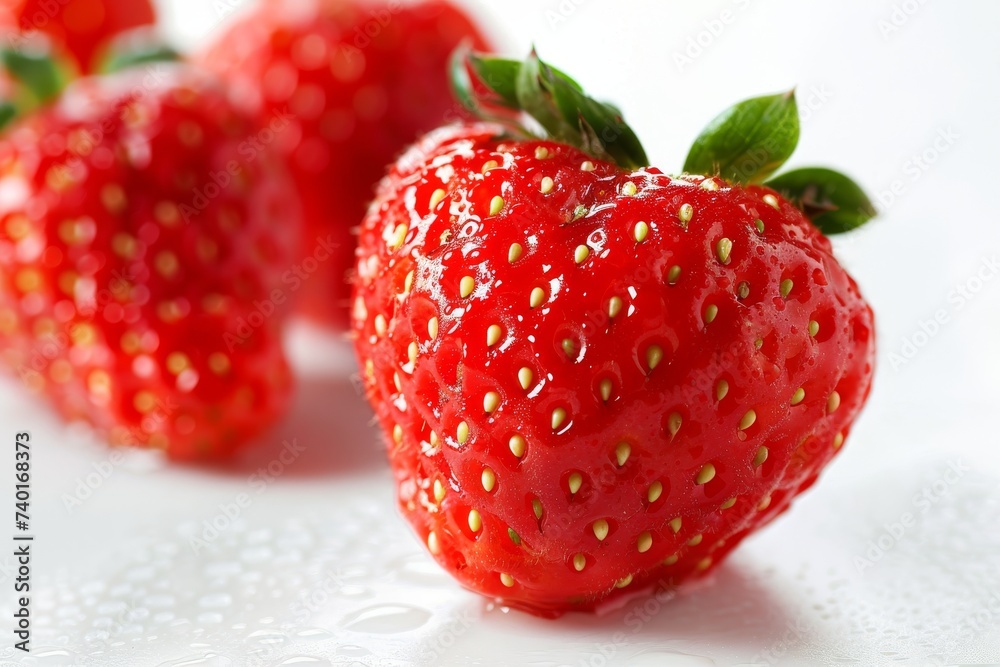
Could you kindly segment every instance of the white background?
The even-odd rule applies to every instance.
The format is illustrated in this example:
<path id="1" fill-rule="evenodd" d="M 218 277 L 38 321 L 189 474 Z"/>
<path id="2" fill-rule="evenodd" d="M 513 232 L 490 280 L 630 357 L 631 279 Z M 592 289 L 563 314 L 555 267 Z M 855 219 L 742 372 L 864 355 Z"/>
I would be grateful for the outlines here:
<path id="1" fill-rule="evenodd" d="M 10 650 L 9 620 L 0 622 L 0 661 L 44 665 L 295 665 L 522 664 L 552 665 L 939 664 L 1000 662 L 1000 342 L 1000 220 L 996 208 L 1000 47 L 1000 2 L 736 0 L 691 3 L 606 0 L 507 0 L 474 8 L 513 54 L 525 53 L 533 41 L 545 58 L 573 73 L 592 93 L 619 103 L 658 167 L 678 170 L 693 137 L 716 112 L 744 97 L 796 87 L 807 118 L 793 165 L 824 164 L 848 171 L 872 193 L 900 192 L 880 199 L 881 216 L 862 231 L 836 242 L 838 254 L 876 309 L 880 351 L 874 392 L 848 447 L 792 512 L 746 542 L 707 582 L 681 590 L 673 601 L 638 598 L 600 617 L 576 614 L 551 622 L 493 607 L 442 574 L 395 514 L 390 480 L 369 412 L 350 379 L 353 368 L 347 344 L 299 326 L 288 343 L 304 377 L 291 416 L 234 465 L 212 470 L 171 466 L 144 452 L 112 464 L 109 451 L 24 396 L 16 380 L 0 381 L 2 437 L 29 428 L 35 437 L 34 652 L 27 658 Z M 171 36 L 188 46 L 210 38 L 232 0 L 163 0 Z M 196 553 L 187 538 L 246 491 L 253 503 L 206 548 Z M 258 467 L 278 459 L 284 439 L 303 445 L 305 451 L 260 492 L 247 480 Z M 11 614 L 10 556 L 0 555 L 0 618 Z M 680 64 L 677 56 L 700 38 L 700 52 Z M 937 314 L 947 321 L 928 334 L 920 326 Z M 3 472 L 0 498 L 11 498 L 9 475 Z M 89 496 L 67 510 L 67 493 Z"/>

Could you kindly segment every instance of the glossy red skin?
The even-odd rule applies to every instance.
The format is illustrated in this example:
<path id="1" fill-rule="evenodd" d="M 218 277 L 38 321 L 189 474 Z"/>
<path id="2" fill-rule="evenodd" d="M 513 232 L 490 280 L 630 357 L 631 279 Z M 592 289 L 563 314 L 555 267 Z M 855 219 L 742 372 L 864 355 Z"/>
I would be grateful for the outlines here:
<path id="1" fill-rule="evenodd" d="M 347 327 L 350 288 L 347 276 L 354 263 L 355 232 L 374 193 L 374 185 L 401 151 L 423 133 L 463 114 L 451 99 L 446 73 L 449 55 L 464 38 L 480 50 L 489 46 L 472 20 L 449 2 L 434 0 L 415 2 L 348 0 L 271 0 L 237 20 L 203 58 L 205 64 L 226 76 L 248 104 L 268 117 L 285 109 L 295 117 L 296 128 L 277 138 L 276 145 L 286 154 L 305 207 L 308 239 L 333 233 L 340 249 L 306 282 L 300 309 L 314 320 L 342 329 Z"/>
<path id="2" fill-rule="evenodd" d="M 676 181 L 653 168 L 633 173 L 597 161 L 594 172 L 580 170 L 588 156 L 566 145 L 498 139 L 496 126 L 472 125 L 438 130 L 405 154 L 384 181 L 361 230 L 353 326 L 369 398 L 386 433 L 402 511 L 422 540 L 436 533 L 438 562 L 468 588 L 545 616 L 583 608 L 652 582 L 675 583 L 713 567 L 746 535 L 787 509 L 792 498 L 810 485 L 836 452 L 835 434 L 847 434 L 869 391 L 874 358 L 873 317 L 853 281 L 832 257 L 830 244 L 792 204 L 776 199 L 780 211 L 761 199 L 772 191 L 762 187 L 703 189 L 701 176 Z M 583 342 L 583 352 L 571 360 L 559 344 L 567 335 Z M 507 445 L 515 432 L 525 436 L 528 450 L 520 461 Z M 652 343 L 663 347 L 664 359 L 650 372 L 645 352 Z M 715 248 L 723 236 L 734 242 L 728 264 L 718 261 Z M 395 251 L 388 241 L 400 224 L 409 225 L 404 245 Z M 463 275 L 476 276 L 475 292 L 464 300 L 458 291 Z M 623 439 L 631 444 L 631 457 L 619 468 L 614 450 Z M 697 473 L 710 461 L 718 472 L 708 484 L 696 485 Z M 534 384 L 523 390 L 516 374 L 522 365 L 534 369 Z M 490 415 L 484 411 L 484 394 L 498 391 L 501 406 Z M 500 342 L 488 348 L 487 328 L 496 322 L 505 330 Z M 537 286 L 546 288 L 546 304 L 531 309 L 529 294 Z M 561 406 L 570 416 L 554 434 L 550 413 Z M 497 486 L 488 493 L 480 480 L 484 466 L 495 472 Z M 484 528 L 475 534 L 468 525 L 469 509 L 479 510 Z M 612 396 L 604 403 L 597 383 L 605 376 L 613 380 Z M 601 518 L 609 521 L 609 536 L 598 541 L 592 525 Z M 650 232 L 641 244 L 633 236 L 637 221 L 649 222 Z M 623 308 L 613 320 L 607 316 L 610 297 L 621 296 Z M 574 496 L 567 487 L 573 471 L 582 472 L 582 486 Z M 429 199 L 438 187 L 447 191 L 445 201 L 429 211 Z M 695 210 L 685 229 L 677 215 L 683 202 Z M 499 215 L 490 215 L 491 199 L 501 192 L 506 202 Z M 578 266 L 573 249 L 590 242 L 590 256 Z M 471 427 L 466 445 L 455 438 L 461 420 Z M 719 378 L 729 381 L 728 394 L 719 402 L 715 389 Z M 653 546 L 640 554 L 637 540 L 649 530 Z M 512 265 L 507 250 L 516 241 L 525 251 Z M 757 422 L 741 432 L 739 424 L 751 407 Z M 434 480 L 448 489 L 442 503 L 434 502 Z M 438 336 L 432 340 L 426 327 L 431 317 L 439 317 Z M 663 495 L 649 503 L 649 486 L 659 480 Z M 573 222 L 573 213 L 580 203 L 595 212 Z M 786 299 L 778 291 L 785 277 L 796 282 Z M 668 285 L 669 266 L 683 267 L 676 284 Z M 539 192 L 544 175 L 556 181 L 549 195 Z M 668 429 L 672 412 L 683 418 L 675 436 Z M 828 414 L 829 395 L 839 391 L 840 407 Z M 763 466 L 752 462 L 764 444 L 770 449 Z M 545 506 L 540 522 L 532 511 L 532 496 Z M 799 386 L 807 395 L 795 408 L 789 401 Z M 745 299 L 735 293 L 742 279 L 752 286 Z M 407 357 L 412 340 L 420 347 L 414 366 Z M 710 303 L 719 309 L 709 325 L 703 314 Z M 627 181 L 639 187 L 634 197 L 621 194 Z M 573 568 L 576 553 L 587 558 L 583 572 Z M 380 336 L 375 319 L 385 316 L 388 330 Z M 808 333 L 810 319 L 821 324 L 815 338 Z M 432 430 L 442 439 L 437 449 L 429 444 Z M 405 290 L 406 274 L 415 270 L 411 291 Z M 546 160 L 534 157 L 539 146 L 549 150 Z M 502 167 L 480 173 L 490 159 Z M 501 572 L 513 577 L 512 587 L 501 582 Z"/>
<path id="3" fill-rule="evenodd" d="M 36 30 L 47 34 L 74 58 L 83 72 L 93 72 L 98 70 L 103 51 L 108 41 L 121 32 L 155 24 L 156 18 L 152 4 L 147 0 L 20 0 L 16 6 L 15 15 L 16 22 L 22 34 L 29 35 Z"/>
<path id="4" fill-rule="evenodd" d="M 254 120 L 236 111 L 217 84 L 185 67 L 159 66 L 74 83 L 57 104 L 10 127 L 0 138 L 0 170 L 7 195 L 0 207 L 0 353 L 5 366 L 30 388 L 46 395 L 64 417 L 86 419 L 113 442 L 160 448 L 179 460 L 224 456 L 275 421 L 286 408 L 292 379 L 281 348 L 280 327 L 289 306 L 281 306 L 247 337 L 239 325 L 278 288 L 291 296 L 281 277 L 296 259 L 301 219 L 283 163 L 265 150 L 247 153 L 247 137 L 258 131 Z M 169 370 L 168 357 L 183 352 L 199 381 L 191 388 L 192 375 Z M 236 175 L 226 187 L 212 188 L 210 173 L 224 173 L 234 164 Z M 157 402 L 143 414 L 135 403 L 139 391 L 151 392 Z M 213 372 L 208 359 L 220 352 L 230 360 L 229 371 Z M 79 235 L 64 226 L 67 220 L 84 220 Z M 111 389 L 102 392 L 102 373 L 106 373 Z M 137 349 L 128 331 L 142 340 Z M 166 251 L 178 260 L 173 270 Z M 126 200 L 115 199 L 116 187 Z"/>

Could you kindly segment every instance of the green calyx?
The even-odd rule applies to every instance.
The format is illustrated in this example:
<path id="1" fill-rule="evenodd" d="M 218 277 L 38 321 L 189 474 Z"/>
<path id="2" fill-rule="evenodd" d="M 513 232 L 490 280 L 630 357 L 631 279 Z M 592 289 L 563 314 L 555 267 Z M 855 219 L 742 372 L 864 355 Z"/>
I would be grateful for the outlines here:
<path id="1" fill-rule="evenodd" d="M 575 147 L 592 156 L 630 170 L 650 165 L 635 132 L 624 122 L 621 112 L 612 105 L 589 98 L 578 83 L 568 75 L 539 59 L 534 49 L 524 62 L 471 52 L 467 47 L 459 47 L 452 58 L 451 79 L 456 98 L 477 118 L 498 122 L 508 127 L 514 135 L 526 138 L 541 136 Z M 846 232 L 863 224 L 875 215 L 875 208 L 859 186 L 844 174 L 825 168 L 798 169 L 771 178 L 791 156 L 799 140 L 800 124 L 794 91 L 749 99 L 732 106 L 712 120 L 695 141 L 684 164 L 685 173 L 718 176 L 737 185 L 761 184 L 774 189 L 800 208 L 825 235 Z M 543 131 L 531 131 L 529 118 Z"/>
<path id="2" fill-rule="evenodd" d="M 452 84 L 457 97 L 469 111 L 480 118 L 505 122 L 521 134 L 531 135 L 517 116 L 523 113 L 533 119 L 553 140 L 575 146 L 597 159 L 613 162 L 627 168 L 647 166 L 648 160 L 639 140 L 615 107 L 589 98 L 577 82 L 567 75 L 539 59 L 534 50 L 524 62 L 474 53 L 460 47 L 453 58 L 451 72 Z"/>

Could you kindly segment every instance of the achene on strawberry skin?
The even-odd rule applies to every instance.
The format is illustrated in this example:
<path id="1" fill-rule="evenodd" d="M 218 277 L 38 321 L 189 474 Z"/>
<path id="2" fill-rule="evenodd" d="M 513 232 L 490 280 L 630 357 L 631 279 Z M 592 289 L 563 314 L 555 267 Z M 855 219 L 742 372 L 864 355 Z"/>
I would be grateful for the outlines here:
<path id="1" fill-rule="evenodd" d="M 586 608 L 656 581 L 678 582 L 711 569 L 747 535 L 784 511 L 840 449 L 870 390 L 874 355 L 873 315 L 817 226 L 849 228 L 870 217 L 871 206 L 850 179 L 830 171 L 792 172 L 760 185 L 790 153 L 799 132 L 793 95 L 747 100 L 709 126 L 688 158 L 688 171 L 712 174 L 669 176 L 647 165 L 643 150 L 616 110 L 587 98 L 575 82 L 533 56 L 525 62 L 475 56 L 456 60 L 455 87 L 470 107 L 495 120 L 444 127 L 426 136 L 399 159 L 384 180 L 361 230 L 352 325 L 367 392 L 387 438 L 400 508 L 436 560 L 466 587 L 547 617 Z M 551 138 L 532 136 L 520 123 L 519 111 L 529 110 Z M 811 222 L 800 209 L 806 199 L 818 213 Z M 770 159 L 748 161 L 763 145 Z"/>

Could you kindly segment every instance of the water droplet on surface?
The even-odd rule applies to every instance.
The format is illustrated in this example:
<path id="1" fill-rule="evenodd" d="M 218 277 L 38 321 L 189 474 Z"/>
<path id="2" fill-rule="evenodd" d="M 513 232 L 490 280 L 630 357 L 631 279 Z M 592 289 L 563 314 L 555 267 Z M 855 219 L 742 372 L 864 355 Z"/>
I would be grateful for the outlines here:
<path id="1" fill-rule="evenodd" d="M 341 623 L 342 627 L 350 631 L 383 634 L 388 634 L 411 631 L 424 625 L 431 617 L 431 613 L 424 609 L 407 605 L 377 605 L 360 610 L 345 617 Z"/>

